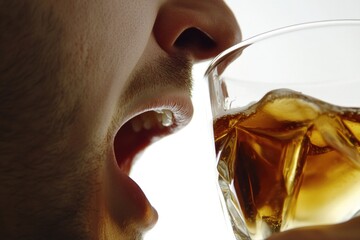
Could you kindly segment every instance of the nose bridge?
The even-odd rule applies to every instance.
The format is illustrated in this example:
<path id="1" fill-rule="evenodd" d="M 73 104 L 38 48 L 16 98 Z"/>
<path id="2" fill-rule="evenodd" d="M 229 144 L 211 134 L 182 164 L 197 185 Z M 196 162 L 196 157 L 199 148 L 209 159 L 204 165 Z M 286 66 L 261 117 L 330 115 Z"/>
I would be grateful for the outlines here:
<path id="1" fill-rule="evenodd" d="M 240 29 L 232 12 L 222 0 L 176 0 L 170 1 L 163 4 L 160 9 L 155 23 L 153 32 L 157 41 L 161 48 L 171 55 L 181 52 L 185 52 L 196 60 L 204 60 L 212 57 L 229 47 L 240 41 L 241 37 Z"/>

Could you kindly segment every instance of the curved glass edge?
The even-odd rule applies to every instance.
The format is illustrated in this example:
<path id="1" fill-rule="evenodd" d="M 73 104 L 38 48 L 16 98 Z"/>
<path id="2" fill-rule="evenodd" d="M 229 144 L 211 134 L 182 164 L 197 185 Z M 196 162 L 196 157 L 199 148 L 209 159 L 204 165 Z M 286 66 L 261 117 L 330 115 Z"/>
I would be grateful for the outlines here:
<path id="1" fill-rule="evenodd" d="M 228 165 L 229 163 L 221 159 L 221 153 L 223 150 L 222 148 L 216 158 L 218 162 L 217 164 L 218 182 L 218 189 L 220 193 L 220 200 L 224 216 L 229 227 L 232 231 L 236 240 L 252 240 L 249 234 L 244 220 L 243 215 L 236 196 L 231 189 L 231 183 L 234 177 L 232 171 L 230 171 Z"/>
<path id="2" fill-rule="evenodd" d="M 360 19 L 338 19 L 334 20 L 328 20 L 309 22 L 301 23 L 287 26 L 268 31 L 254 36 L 242 41 L 239 43 L 229 48 L 218 55 L 210 62 L 209 66 L 205 72 L 204 77 L 207 78 L 215 68 L 216 69 L 219 64 L 227 60 L 224 68 L 229 64 L 247 47 L 261 40 L 265 39 L 286 33 L 303 29 L 308 28 L 314 28 L 335 26 L 348 25 L 360 25 Z"/>

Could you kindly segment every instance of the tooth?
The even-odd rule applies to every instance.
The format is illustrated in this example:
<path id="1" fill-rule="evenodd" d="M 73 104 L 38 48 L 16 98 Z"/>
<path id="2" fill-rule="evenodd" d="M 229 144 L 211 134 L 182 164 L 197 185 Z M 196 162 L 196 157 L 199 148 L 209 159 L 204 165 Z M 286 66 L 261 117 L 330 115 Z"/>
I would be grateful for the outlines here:
<path id="1" fill-rule="evenodd" d="M 159 123 L 161 123 L 162 119 L 163 111 L 161 110 L 155 110 L 156 114 L 157 112 L 156 117 Z"/>
<path id="2" fill-rule="evenodd" d="M 159 111 L 155 111 L 157 112 L 156 117 L 157 121 L 156 126 L 161 129 L 163 129 L 165 127 L 162 123 L 162 119 L 163 113 Z"/>
<path id="3" fill-rule="evenodd" d="M 153 126 L 153 122 L 151 118 L 147 119 L 144 119 L 143 126 L 146 130 L 150 130 Z"/>
<path id="4" fill-rule="evenodd" d="M 142 122 L 140 119 L 136 118 L 135 118 L 131 120 L 131 124 L 134 132 L 140 132 L 142 128 L 143 123 Z"/>
<path id="5" fill-rule="evenodd" d="M 162 118 L 161 117 L 161 122 L 163 126 L 168 127 L 172 125 L 173 123 L 173 115 L 171 111 L 167 110 L 163 110 L 162 112 L 163 112 L 161 116 Z"/>
<path id="6" fill-rule="evenodd" d="M 158 113 L 157 117 L 159 122 L 161 122 L 162 126 L 164 127 L 168 127 L 172 125 L 173 123 L 173 115 L 171 111 L 169 110 L 156 110 L 154 111 Z"/>

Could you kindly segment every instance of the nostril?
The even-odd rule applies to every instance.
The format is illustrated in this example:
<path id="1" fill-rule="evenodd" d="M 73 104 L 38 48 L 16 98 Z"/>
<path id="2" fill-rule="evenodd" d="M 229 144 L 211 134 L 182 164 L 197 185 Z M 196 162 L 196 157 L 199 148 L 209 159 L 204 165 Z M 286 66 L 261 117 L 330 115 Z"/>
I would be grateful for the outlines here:
<path id="1" fill-rule="evenodd" d="M 173 1 L 166 1 L 160 8 L 153 27 L 153 33 L 156 41 L 160 48 L 170 55 L 186 55 L 191 61 L 196 62 L 212 58 L 222 51 L 240 41 L 240 30 L 236 20 L 233 14 L 224 1 L 219 0 L 191 1 L 185 1 L 175 0 Z"/>
<path id="2" fill-rule="evenodd" d="M 175 47 L 182 50 L 188 51 L 195 55 L 198 55 L 202 53 L 210 51 L 215 49 L 217 45 L 215 41 L 208 35 L 202 31 L 194 27 L 184 30 L 176 40 L 174 44 Z"/>

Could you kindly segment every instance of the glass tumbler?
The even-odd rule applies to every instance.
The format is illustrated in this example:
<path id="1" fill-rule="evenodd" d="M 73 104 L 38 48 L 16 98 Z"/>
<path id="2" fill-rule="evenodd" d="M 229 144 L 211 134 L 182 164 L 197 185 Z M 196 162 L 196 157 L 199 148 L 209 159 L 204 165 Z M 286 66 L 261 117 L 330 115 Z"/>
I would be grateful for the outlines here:
<path id="1" fill-rule="evenodd" d="M 236 239 L 265 239 L 273 233 L 299 227 L 340 223 L 359 215 L 360 205 L 360 20 L 332 20 L 295 25 L 275 30 L 247 39 L 223 52 L 212 61 L 206 73 L 209 85 L 219 186 L 224 211 L 228 218 Z"/>

